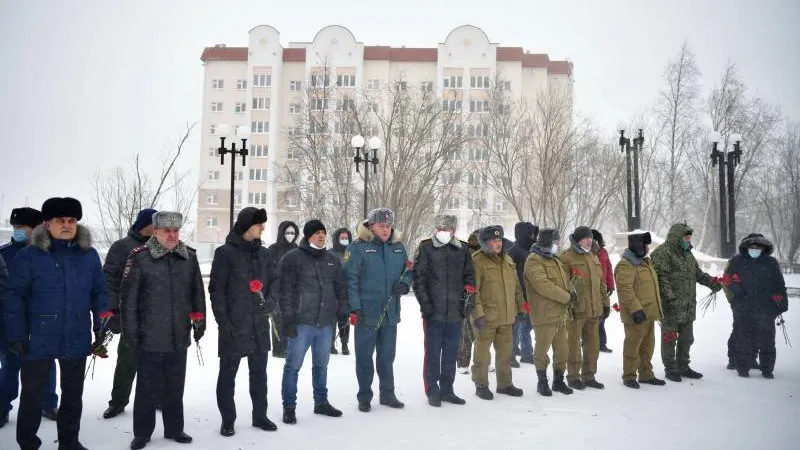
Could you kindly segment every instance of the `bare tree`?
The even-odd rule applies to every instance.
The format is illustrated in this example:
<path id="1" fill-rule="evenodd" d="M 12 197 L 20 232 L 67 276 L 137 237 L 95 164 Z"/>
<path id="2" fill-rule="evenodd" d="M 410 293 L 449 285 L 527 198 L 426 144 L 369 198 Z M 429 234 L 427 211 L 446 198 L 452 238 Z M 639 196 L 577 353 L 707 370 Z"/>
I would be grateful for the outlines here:
<path id="1" fill-rule="evenodd" d="M 93 200 L 99 211 L 101 229 L 98 236 L 100 242 L 109 245 L 115 241 L 124 237 L 140 210 L 146 208 L 157 208 L 171 194 L 170 208 L 180 211 L 187 217 L 194 204 L 199 186 L 191 185 L 188 171 L 180 173 L 176 171 L 176 165 L 192 132 L 196 126 L 196 122 L 186 125 L 172 149 L 166 151 L 163 157 L 160 171 L 157 177 L 152 177 L 143 165 L 141 154 L 136 153 L 129 167 L 117 166 L 107 170 L 100 169 L 90 180 L 95 193 Z"/>
<path id="2" fill-rule="evenodd" d="M 588 127 L 584 132 L 587 136 L 580 140 L 577 147 L 576 164 L 574 171 L 575 183 L 572 193 L 571 209 L 569 223 L 578 225 L 600 226 L 619 214 L 622 208 L 615 208 L 619 192 L 624 191 L 625 173 L 624 159 L 620 158 L 618 149 L 611 145 L 602 143 L 595 131 Z"/>

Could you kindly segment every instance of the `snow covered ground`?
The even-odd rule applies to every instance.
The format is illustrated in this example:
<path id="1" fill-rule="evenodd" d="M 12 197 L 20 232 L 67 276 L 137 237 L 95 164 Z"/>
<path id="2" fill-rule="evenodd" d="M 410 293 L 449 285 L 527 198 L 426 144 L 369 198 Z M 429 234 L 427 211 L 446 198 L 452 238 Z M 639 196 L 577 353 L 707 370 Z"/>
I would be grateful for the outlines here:
<path id="1" fill-rule="evenodd" d="M 357 411 L 354 356 L 331 355 L 328 381 L 330 402 L 344 411 L 344 417 L 335 419 L 313 415 L 309 357 L 300 374 L 296 426 L 281 423 L 280 386 L 283 360 L 269 358 L 269 416 L 280 428 L 273 434 L 251 428 L 246 363 L 240 369 L 236 396 L 239 416 L 236 437 L 224 438 L 218 434 L 220 422 L 214 395 L 218 364 L 216 356 L 216 326 L 212 324 L 202 343 L 206 366 L 198 366 L 194 347 L 190 348 L 185 400 L 186 431 L 196 438 L 190 449 L 319 449 L 334 448 L 382 450 L 415 448 L 510 449 L 622 449 L 674 450 L 678 448 L 726 449 L 794 449 L 800 441 L 800 355 L 785 345 L 779 330 L 775 380 L 765 380 L 755 370 L 747 380 L 726 369 L 726 343 L 730 330 L 731 314 L 721 295 L 715 312 L 699 317 L 695 327 L 696 342 L 692 350 L 692 367 L 706 375 L 702 380 L 670 383 L 665 387 L 643 386 L 638 392 L 621 386 L 623 328 L 615 312 L 606 324 L 613 354 L 601 354 L 597 378 L 607 386 L 604 391 L 582 391 L 570 396 L 557 394 L 547 399 L 535 393 L 536 375 L 530 364 L 514 370 L 514 383 L 525 391 L 522 398 L 498 396 L 491 402 L 477 399 L 469 375 L 457 374 L 456 392 L 467 399 L 467 406 L 446 405 L 438 409 L 428 406 L 422 389 L 422 329 L 415 298 L 405 297 L 395 370 L 397 394 L 407 407 L 398 411 L 379 406 L 376 397 L 371 414 Z M 81 440 L 90 450 L 126 449 L 132 437 L 132 404 L 122 416 L 106 421 L 101 416 L 110 394 L 114 365 L 114 356 L 99 362 L 93 379 L 86 382 Z M 15 415 L 12 411 L 11 423 L 0 429 L 0 449 L 17 448 L 14 441 Z M 40 432 L 45 448 L 56 449 L 56 424 L 44 419 Z M 179 444 L 162 439 L 160 417 L 149 449 L 184 448 Z M 795 337 L 795 345 L 800 345 L 800 327 L 795 319 L 799 299 L 793 299 L 793 310 L 784 316 Z M 664 377 L 657 346 L 654 362 L 657 376 Z M 800 276 L 794 275 L 787 279 L 792 286 L 800 287 Z M 698 297 L 704 297 L 709 291 L 700 287 Z M 494 373 L 489 376 L 494 389 Z"/>

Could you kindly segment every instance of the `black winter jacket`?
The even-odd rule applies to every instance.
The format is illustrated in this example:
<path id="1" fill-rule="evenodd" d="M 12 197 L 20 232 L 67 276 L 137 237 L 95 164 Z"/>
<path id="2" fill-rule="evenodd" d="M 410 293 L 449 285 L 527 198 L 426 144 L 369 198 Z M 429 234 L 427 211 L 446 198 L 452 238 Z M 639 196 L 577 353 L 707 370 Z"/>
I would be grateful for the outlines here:
<path id="1" fill-rule="evenodd" d="M 352 243 L 352 233 L 346 228 L 341 228 L 336 230 L 332 235 L 332 245 L 331 252 L 338 257 L 341 262 L 343 262 L 345 251 L 346 253 L 347 246 L 343 246 L 339 241 L 339 237 L 341 233 L 346 233 L 348 237 L 348 242 Z"/>
<path id="2" fill-rule="evenodd" d="M 507 250 L 507 253 L 512 259 L 516 265 L 517 274 L 525 301 L 527 301 L 527 297 L 524 276 L 525 264 L 531 252 L 531 247 L 537 241 L 533 238 L 538 232 L 538 227 L 528 222 L 518 222 L 515 227 L 515 242 L 511 248 Z"/>
<path id="3" fill-rule="evenodd" d="M 103 266 L 103 270 L 107 283 L 108 288 L 109 308 L 115 312 L 118 312 L 120 308 L 120 286 L 126 262 L 132 250 L 145 244 L 148 238 L 142 235 L 131 227 L 127 236 L 113 243 L 109 249 Z"/>
<path id="4" fill-rule="evenodd" d="M 269 316 L 275 309 L 275 305 L 270 299 L 269 293 L 272 288 L 269 283 L 272 278 L 269 267 L 267 253 L 260 240 L 248 242 L 235 232 L 230 232 L 224 245 L 216 249 L 210 274 L 209 291 L 213 313 L 219 328 L 218 345 L 218 357 L 240 357 L 255 353 L 265 353 L 271 349 Z M 256 293 L 250 291 L 250 284 L 254 279 L 261 282 L 263 299 Z"/>
<path id="5" fill-rule="evenodd" d="M 133 345 L 145 351 L 169 353 L 188 348 L 190 344 L 191 322 L 189 316 L 192 312 L 205 314 L 205 293 L 199 265 L 195 251 L 181 243 L 172 251 L 166 251 L 153 236 L 144 246 L 134 249 L 128 259 L 123 275 L 120 291 L 122 322 L 122 332 Z"/>
<path id="6" fill-rule="evenodd" d="M 421 306 L 426 303 L 433 306 L 433 314 L 430 318 L 437 321 L 453 323 L 461 322 L 464 318 L 463 313 L 463 297 L 465 284 L 475 286 L 475 279 L 474 268 L 467 244 L 454 238 L 450 243 L 442 246 L 435 247 L 432 239 L 423 240 L 417 248 L 413 273 L 413 286 L 416 297 Z"/>
<path id="7" fill-rule="evenodd" d="M 304 238 L 298 248 L 287 253 L 279 265 L 280 291 L 279 295 L 281 312 L 284 323 L 302 324 L 320 326 L 327 326 L 335 324 L 339 317 L 348 313 L 347 300 L 348 293 L 342 266 L 337 257 L 326 249 L 313 249 Z"/>
<path id="8" fill-rule="evenodd" d="M 735 274 L 740 278 L 740 282 L 731 283 L 728 289 L 731 294 L 730 301 L 734 313 L 762 317 L 774 318 L 788 309 L 788 300 L 784 277 L 776 259 L 771 256 L 773 249 L 772 243 L 762 237 L 750 240 L 746 239 L 739 245 L 739 253 L 730 259 L 725 274 L 731 277 Z M 748 247 L 755 242 L 763 246 L 762 255 L 756 259 L 751 258 L 748 253 Z"/>
<path id="9" fill-rule="evenodd" d="M 270 285 L 279 286 L 279 276 L 278 265 L 285 254 L 292 250 L 297 248 L 296 242 L 299 237 L 299 228 L 294 222 L 288 221 L 284 221 L 279 224 L 277 235 L 276 242 L 271 245 L 267 248 L 267 257 L 269 274 L 273 277 L 270 281 Z M 289 228 L 293 228 L 296 236 L 295 241 L 288 242 L 285 237 L 285 233 Z M 274 288 L 269 294 L 272 298 L 274 304 L 279 304 L 278 298 L 276 297 L 278 290 Z"/>

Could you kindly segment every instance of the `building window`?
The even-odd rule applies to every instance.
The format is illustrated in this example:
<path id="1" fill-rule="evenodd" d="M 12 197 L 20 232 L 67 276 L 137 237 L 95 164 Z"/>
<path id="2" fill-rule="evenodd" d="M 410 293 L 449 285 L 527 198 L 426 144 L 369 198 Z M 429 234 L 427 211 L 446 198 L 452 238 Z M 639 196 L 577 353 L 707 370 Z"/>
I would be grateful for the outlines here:
<path id="1" fill-rule="evenodd" d="M 211 135 L 215 135 L 216 133 L 216 125 L 210 125 L 209 128 L 209 134 Z"/>
<path id="2" fill-rule="evenodd" d="M 443 100 L 442 103 L 442 109 L 446 111 L 461 111 L 463 106 L 461 100 Z"/>
<path id="3" fill-rule="evenodd" d="M 356 110 L 355 101 L 352 99 L 343 99 L 345 100 L 337 101 L 336 108 L 337 111 L 354 111 Z"/>
<path id="4" fill-rule="evenodd" d="M 235 172 L 235 176 L 234 180 L 237 182 L 239 182 L 243 181 L 243 171 L 240 170 Z"/>
<path id="5" fill-rule="evenodd" d="M 216 191 L 210 191 L 207 195 L 206 200 L 206 204 L 209 205 L 217 205 L 218 203 L 218 196 Z"/>
<path id="6" fill-rule="evenodd" d="M 237 85 L 236 89 L 239 90 L 246 90 L 247 88 L 247 80 L 242 79 L 238 79 L 240 80 L 237 80 Z"/>
<path id="7" fill-rule="evenodd" d="M 207 227 L 212 228 L 218 227 L 218 218 L 216 217 L 208 217 L 206 221 L 206 225 Z"/>
<path id="8" fill-rule="evenodd" d="M 223 110 L 223 103 L 221 102 L 212 102 L 211 105 L 211 112 L 222 112 Z"/>
<path id="9" fill-rule="evenodd" d="M 355 75 L 338 75 L 337 78 L 337 86 L 342 87 L 354 87 L 355 85 Z"/>
<path id="10" fill-rule="evenodd" d="M 286 202 L 285 200 L 286 207 L 291 208 L 296 208 L 298 205 L 297 199 L 295 195 L 286 195 Z"/>
<path id="11" fill-rule="evenodd" d="M 269 132 L 269 122 L 263 121 L 252 121 L 251 124 L 251 133 L 256 134 L 263 134 Z"/>
<path id="12" fill-rule="evenodd" d="M 511 113 L 511 105 L 501 103 L 497 103 L 497 112 L 501 115 L 510 115 Z"/>
<path id="13" fill-rule="evenodd" d="M 343 123 L 338 121 L 334 123 L 334 134 L 340 134 L 355 135 L 357 132 L 356 127 L 356 123 L 352 121 L 348 121 Z"/>
<path id="14" fill-rule="evenodd" d="M 326 87 L 330 85 L 330 77 L 327 75 L 311 75 L 310 83 L 312 87 Z"/>
<path id="15" fill-rule="evenodd" d="M 454 210 L 460 209 L 460 199 L 457 197 L 451 197 L 447 202 L 446 207 L 447 209 Z"/>
<path id="16" fill-rule="evenodd" d="M 463 76 L 451 76 L 443 79 L 443 87 L 446 88 L 457 89 L 463 87 Z"/>
<path id="17" fill-rule="evenodd" d="M 209 147 L 208 152 L 208 156 L 211 157 L 215 157 L 219 156 L 218 151 L 219 150 L 215 147 Z"/>
<path id="18" fill-rule="evenodd" d="M 488 89 L 490 86 L 490 81 L 488 76 L 472 76 L 470 84 L 471 88 L 484 89 Z"/>
<path id="19" fill-rule="evenodd" d="M 498 83 L 498 88 L 502 91 L 510 91 L 511 89 L 511 85 L 510 81 L 503 81 Z"/>
<path id="20" fill-rule="evenodd" d="M 486 200 L 481 198 L 469 198 L 468 201 L 468 208 L 474 210 L 485 210 L 487 205 Z"/>
<path id="21" fill-rule="evenodd" d="M 271 74 L 254 74 L 253 79 L 253 87 L 271 87 Z"/>
<path id="22" fill-rule="evenodd" d="M 249 192 L 248 195 L 248 204 L 253 205 L 266 205 L 267 201 L 267 193 Z"/>
<path id="23" fill-rule="evenodd" d="M 396 90 L 401 91 L 406 91 L 407 89 L 407 82 L 405 81 L 399 81 L 395 83 L 395 86 Z"/>
<path id="24" fill-rule="evenodd" d="M 255 157 L 266 157 L 268 154 L 267 150 L 268 146 L 265 144 L 251 144 L 250 149 L 250 156 Z"/>
<path id="25" fill-rule="evenodd" d="M 290 103 L 289 108 L 289 113 L 292 114 L 299 114 L 301 111 L 301 105 L 297 103 Z"/>
<path id="26" fill-rule="evenodd" d="M 300 126 L 296 126 L 288 129 L 288 135 L 291 137 L 297 136 L 301 136 L 303 135 L 303 131 L 301 127 Z"/>
<path id="27" fill-rule="evenodd" d="M 290 81 L 290 91 L 301 91 L 302 89 L 302 85 L 303 85 L 302 81 Z"/>
<path id="28" fill-rule="evenodd" d="M 427 81 L 425 81 L 420 84 L 420 88 L 421 92 L 433 92 L 433 82 Z"/>
<path id="29" fill-rule="evenodd" d="M 459 183 L 460 179 L 460 172 L 455 171 L 442 172 L 442 182 L 446 185 L 450 185 Z"/>
<path id="30" fill-rule="evenodd" d="M 269 109 L 270 102 L 270 98 L 264 97 L 252 97 L 252 110 L 264 110 Z"/>
<path id="31" fill-rule="evenodd" d="M 242 192 L 239 190 L 235 190 L 234 193 L 234 206 L 240 206 L 242 202 Z"/>
<path id="32" fill-rule="evenodd" d="M 500 212 L 502 212 L 506 211 L 506 202 L 502 199 L 497 199 L 495 203 L 495 211 Z"/>
<path id="33" fill-rule="evenodd" d="M 489 112 L 489 100 L 470 100 L 470 112 Z"/>
<path id="34" fill-rule="evenodd" d="M 484 148 L 471 148 L 469 151 L 469 161 L 475 161 L 479 162 L 488 161 L 488 149 Z"/>
<path id="35" fill-rule="evenodd" d="M 367 89 L 370 90 L 376 90 L 380 89 L 381 84 L 379 79 L 369 79 L 367 83 Z"/>
<path id="36" fill-rule="evenodd" d="M 207 174 L 207 180 L 210 181 L 218 181 L 220 178 L 220 172 L 217 170 L 209 170 Z"/>
<path id="37" fill-rule="evenodd" d="M 471 186 L 483 186 L 487 184 L 487 178 L 486 174 L 474 173 L 469 173 L 467 179 L 467 184 Z"/>
<path id="38" fill-rule="evenodd" d="M 328 99 L 312 99 L 310 102 L 310 109 L 313 110 L 327 110 L 328 108 Z"/>
<path id="39" fill-rule="evenodd" d="M 219 90 L 224 88 L 224 80 L 222 79 L 213 79 L 212 82 L 212 88 L 215 89 Z"/>
<path id="40" fill-rule="evenodd" d="M 481 124 L 475 125 L 471 124 L 467 126 L 467 132 L 468 136 L 473 137 L 487 137 L 489 128 L 487 124 Z"/>
<path id="41" fill-rule="evenodd" d="M 310 134 L 322 134 L 327 132 L 327 123 L 312 122 L 309 127 L 309 130 Z"/>
<path id="42" fill-rule="evenodd" d="M 235 113 L 245 113 L 246 111 L 246 103 L 242 103 L 239 102 L 235 103 L 234 112 Z"/>
<path id="43" fill-rule="evenodd" d="M 249 172 L 249 180 L 252 181 L 266 181 L 267 175 L 267 169 L 250 169 Z"/>

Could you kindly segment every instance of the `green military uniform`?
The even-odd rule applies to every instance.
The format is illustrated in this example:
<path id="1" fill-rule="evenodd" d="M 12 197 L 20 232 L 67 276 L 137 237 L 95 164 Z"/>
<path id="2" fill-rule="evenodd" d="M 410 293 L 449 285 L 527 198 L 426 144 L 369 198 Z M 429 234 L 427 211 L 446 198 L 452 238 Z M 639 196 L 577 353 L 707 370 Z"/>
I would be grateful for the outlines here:
<path id="1" fill-rule="evenodd" d="M 681 243 L 685 235 L 691 235 L 693 230 L 683 222 L 671 226 L 666 241 L 652 253 L 652 262 L 657 274 L 664 317 L 661 323 L 662 335 L 668 338 L 662 341 L 661 349 L 662 361 L 667 372 L 680 373 L 689 371 L 690 355 L 690 348 L 694 341 L 693 330 L 693 323 L 696 318 L 696 282 L 718 291 L 722 287 L 712 282 L 712 277 L 701 270 L 691 251 L 691 246 L 683 248 Z M 669 338 L 674 333 L 678 333 L 678 339 Z"/>
<path id="2" fill-rule="evenodd" d="M 566 368 L 568 356 L 567 327 L 571 317 L 569 309 L 570 296 L 567 276 L 563 265 L 556 255 L 541 255 L 534 246 L 534 252 L 529 255 L 525 263 L 524 277 L 528 299 L 531 309 L 530 315 L 535 337 L 534 352 L 534 362 L 537 372 L 546 370 L 550 362 L 548 351 L 552 345 L 553 351 L 553 362 L 554 370 L 563 373 Z"/>
<path id="3" fill-rule="evenodd" d="M 603 307 L 609 307 L 606 283 L 603 277 L 602 267 L 596 255 L 583 249 L 570 237 L 571 247 L 561 253 L 560 258 L 566 272 L 574 282 L 574 286 L 578 295 L 578 300 L 573 310 L 575 319 L 568 326 L 567 334 L 569 351 L 567 380 L 572 381 L 579 379 L 584 382 L 594 380 L 597 369 L 597 362 L 599 355 L 599 320 L 603 313 Z"/>
<path id="4" fill-rule="evenodd" d="M 487 325 L 481 330 L 476 330 L 473 356 L 472 379 L 476 386 L 488 386 L 488 369 L 490 357 L 490 346 L 494 345 L 497 382 L 497 390 L 512 386 L 512 373 L 510 363 L 513 339 L 512 326 L 521 306 L 522 295 L 517 276 L 514 262 L 505 254 L 491 255 L 481 250 L 472 254 L 475 271 L 476 290 L 475 299 L 475 308 L 471 316 L 473 323 L 476 319 L 484 317 Z"/>
<path id="5" fill-rule="evenodd" d="M 649 257 L 640 258 L 627 248 L 614 271 L 620 308 L 620 317 L 624 327 L 625 335 L 623 353 L 623 380 L 636 380 L 637 370 L 640 383 L 655 379 L 651 362 L 655 344 L 654 331 L 654 322 L 663 318 L 661 300 L 657 274 Z M 632 313 L 640 310 L 644 311 L 646 318 L 645 322 L 636 325 L 632 318 Z"/>

